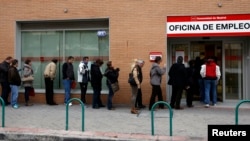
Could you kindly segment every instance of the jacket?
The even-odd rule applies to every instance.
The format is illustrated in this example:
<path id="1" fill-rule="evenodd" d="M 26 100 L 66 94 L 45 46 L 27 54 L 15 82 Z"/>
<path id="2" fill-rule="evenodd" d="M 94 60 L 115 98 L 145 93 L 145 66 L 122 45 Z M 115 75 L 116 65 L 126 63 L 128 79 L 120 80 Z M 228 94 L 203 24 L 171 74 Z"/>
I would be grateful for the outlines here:
<path id="1" fill-rule="evenodd" d="M 54 80 L 56 76 L 56 64 L 54 62 L 50 62 L 50 63 L 46 65 L 44 72 L 44 77 L 47 78 L 51 78 L 51 80 Z"/>
<path id="2" fill-rule="evenodd" d="M 99 65 L 98 66 L 95 62 L 94 64 L 91 64 L 91 72 L 90 70 L 91 74 L 91 85 L 93 88 L 101 91 L 102 89 L 102 80 L 103 76 L 101 71 Z"/>
<path id="3" fill-rule="evenodd" d="M 187 74 L 186 69 L 184 65 L 185 64 L 179 63 L 174 63 L 170 68 L 169 72 L 168 74 L 170 78 L 168 79 L 170 79 L 172 84 L 171 85 L 175 86 L 179 86 L 183 87 L 187 85 Z"/>
<path id="4" fill-rule="evenodd" d="M 73 65 L 72 63 L 65 62 L 62 67 L 63 80 L 64 79 L 70 78 L 68 79 L 72 80 L 75 80 L 74 72 Z"/>
<path id="5" fill-rule="evenodd" d="M 10 84 L 10 85 L 14 85 L 19 86 L 21 85 L 21 78 L 19 73 L 16 67 L 11 66 L 8 72 L 8 80 Z"/>
<path id="6" fill-rule="evenodd" d="M 84 61 L 81 61 L 78 67 L 78 72 L 77 70 L 78 74 L 77 72 L 78 76 L 77 74 L 78 78 L 78 82 L 83 83 L 88 83 L 90 80 L 90 75 L 88 67 L 88 65 L 83 62 Z"/>
<path id="7" fill-rule="evenodd" d="M 0 64 L 0 82 L 8 82 L 8 72 L 10 65 L 8 62 L 4 61 Z"/>
<path id="8" fill-rule="evenodd" d="M 24 64 L 23 71 L 23 76 L 21 77 L 26 77 L 34 75 L 33 74 L 33 70 L 31 66 L 27 64 Z M 24 81 L 23 84 L 24 87 L 33 87 L 33 81 Z"/>
<path id="9" fill-rule="evenodd" d="M 216 65 L 216 63 L 212 61 L 213 62 L 208 61 L 206 64 L 202 65 L 200 73 L 203 79 L 214 80 L 219 80 L 221 75 L 220 69 L 218 65 Z M 215 73 L 215 76 L 208 76 L 207 73 L 211 74 L 214 73 Z M 210 68 L 209 70 L 207 69 Z M 213 71 L 215 72 L 210 72 Z"/>
<path id="10" fill-rule="evenodd" d="M 166 67 L 160 68 L 159 64 L 155 63 L 153 63 L 150 71 L 150 81 L 151 85 L 159 85 L 161 84 L 162 76 L 163 75 L 166 73 Z"/>

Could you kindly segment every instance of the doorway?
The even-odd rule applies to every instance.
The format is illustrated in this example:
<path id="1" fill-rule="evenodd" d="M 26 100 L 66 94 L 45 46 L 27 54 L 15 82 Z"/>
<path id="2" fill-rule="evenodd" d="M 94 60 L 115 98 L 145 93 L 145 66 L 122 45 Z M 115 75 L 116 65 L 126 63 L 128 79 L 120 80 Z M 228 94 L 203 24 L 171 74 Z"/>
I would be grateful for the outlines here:
<path id="1" fill-rule="evenodd" d="M 183 56 L 185 66 L 188 67 L 188 62 L 191 60 L 196 60 L 197 57 L 201 58 L 199 59 L 204 59 L 207 57 L 214 57 L 216 58 L 216 62 L 223 72 L 222 67 L 223 69 L 222 64 L 222 41 L 188 41 L 190 42 L 176 43 L 171 44 L 171 63 L 169 64 L 172 64 L 176 62 L 176 58 L 179 56 Z M 221 78 L 218 83 L 217 89 L 217 93 L 218 101 L 223 101 L 223 88 L 222 90 L 223 84 L 223 80 L 221 75 Z M 200 99 L 199 89 L 194 94 L 194 100 L 195 100 L 199 101 Z M 198 88 L 199 87 L 197 84 L 197 90 Z M 182 92 L 185 93 L 185 91 Z M 185 94 L 182 95 L 185 96 Z"/>

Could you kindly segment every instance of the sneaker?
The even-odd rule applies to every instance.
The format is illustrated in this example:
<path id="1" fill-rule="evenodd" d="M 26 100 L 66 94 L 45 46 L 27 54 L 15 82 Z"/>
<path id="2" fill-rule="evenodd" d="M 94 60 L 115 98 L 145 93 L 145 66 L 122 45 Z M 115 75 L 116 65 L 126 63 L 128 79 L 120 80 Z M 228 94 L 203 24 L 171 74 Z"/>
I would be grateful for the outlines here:
<path id="1" fill-rule="evenodd" d="M 209 108 L 209 104 L 205 104 L 205 108 Z"/>
<path id="2" fill-rule="evenodd" d="M 14 105 L 13 106 L 14 109 L 18 109 L 20 107 L 16 104 Z"/>
<path id="3" fill-rule="evenodd" d="M 215 104 L 213 104 L 213 106 L 218 106 Z"/>
<path id="4" fill-rule="evenodd" d="M 72 103 L 71 102 L 67 105 L 71 106 L 72 106 Z M 67 104 L 68 103 L 64 103 L 66 106 Z"/>

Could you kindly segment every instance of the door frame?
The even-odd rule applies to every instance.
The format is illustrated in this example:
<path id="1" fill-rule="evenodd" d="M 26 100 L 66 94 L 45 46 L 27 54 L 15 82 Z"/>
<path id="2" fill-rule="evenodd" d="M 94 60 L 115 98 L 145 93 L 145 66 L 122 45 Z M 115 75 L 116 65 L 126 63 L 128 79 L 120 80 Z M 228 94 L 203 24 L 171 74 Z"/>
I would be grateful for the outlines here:
<path id="1" fill-rule="evenodd" d="M 172 63 L 172 45 L 175 44 L 188 44 L 188 58 L 189 60 L 190 52 L 190 45 L 192 41 L 222 41 L 222 66 L 221 70 L 222 76 L 221 76 L 223 80 L 221 81 L 223 82 L 222 87 L 222 101 L 224 102 L 237 101 L 240 99 L 236 100 L 231 100 L 225 99 L 225 73 L 223 72 L 225 68 L 225 59 L 224 44 L 227 43 L 237 43 L 241 42 L 243 44 L 242 49 L 242 71 L 243 75 L 242 82 L 242 90 L 243 94 L 242 95 L 242 99 L 248 99 L 250 98 L 250 94 L 246 93 L 250 91 L 250 90 L 247 86 L 250 82 L 250 73 L 249 74 L 246 72 L 250 72 L 249 64 L 250 64 L 250 37 L 194 37 L 192 38 L 167 38 L 166 42 L 167 46 L 167 68 L 171 67 Z M 170 102 L 172 89 L 171 86 L 167 85 L 166 88 L 166 92 L 167 100 Z M 166 80 L 167 82 L 168 80 L 168 75 Z M 169 69 L 166 71 L 168 72 L 170 70 Z"/>

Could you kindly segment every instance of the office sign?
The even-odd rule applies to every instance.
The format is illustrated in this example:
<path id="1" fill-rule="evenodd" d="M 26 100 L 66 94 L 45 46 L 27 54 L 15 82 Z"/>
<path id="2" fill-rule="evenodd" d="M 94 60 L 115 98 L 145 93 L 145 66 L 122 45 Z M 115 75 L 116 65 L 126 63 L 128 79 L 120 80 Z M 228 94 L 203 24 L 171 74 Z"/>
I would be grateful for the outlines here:
<path id="1" fill-rule="evenodd" d="M 250 14 L 236 14 L 232 15 L 218 15 L 196 16 L 169 16 L 167 17 L 166 28 L 166 33 L 167 37 L 185 37 L 216 36 L 250 36 Z"/>

